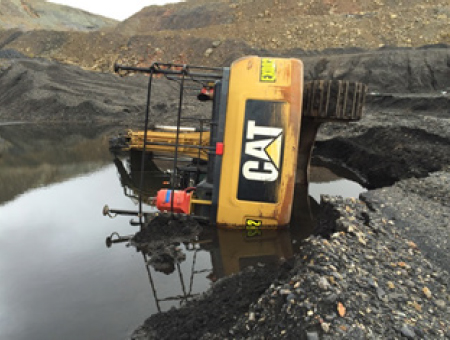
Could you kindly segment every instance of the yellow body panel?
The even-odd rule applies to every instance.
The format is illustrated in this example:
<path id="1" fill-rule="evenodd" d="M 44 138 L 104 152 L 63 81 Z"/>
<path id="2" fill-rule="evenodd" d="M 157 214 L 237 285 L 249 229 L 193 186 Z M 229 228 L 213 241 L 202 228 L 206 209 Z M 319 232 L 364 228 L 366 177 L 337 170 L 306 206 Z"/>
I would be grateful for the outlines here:
<path id="1" fill-rule="evenodd" d="M 262 229 L 278 227 L 289 224 L 292 205 L 296 171 L 298 146 L 300 134 L 301 115 L 303 88 L 303 65 L 300 60 L 294 59 L 247 57 L 236 61 L 231 65 L 226 118 L 223 155 L 217 217 L 217 224 L 227 227 L 244 227 L 248 225 L 256 225 Z M 277 117 L 271 115 L 273 122 L 279 121 L 276 126 L 266 119 L 264 126 L 257 122 L 258 107 L 277 109 Z M 263 186 L 261 190 L 267 197 L 274 196 L 274 202 L 238 198 L 253 195 L 244 188 L 257 188 L 259 182 Z M 267 138 L 255 135 L 266 133 Z M 269 194 L 264 187 L 271 187 Z M 250 117 L 249 108 L 254 108 Z M 241 158 L 244 153 L 247 160 Z"/>

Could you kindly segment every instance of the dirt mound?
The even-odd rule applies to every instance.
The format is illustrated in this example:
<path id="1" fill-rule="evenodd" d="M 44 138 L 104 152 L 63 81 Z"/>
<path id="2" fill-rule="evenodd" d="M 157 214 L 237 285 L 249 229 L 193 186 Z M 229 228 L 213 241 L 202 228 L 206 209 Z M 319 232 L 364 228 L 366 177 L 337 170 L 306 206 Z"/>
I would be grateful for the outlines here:
<path id="1" fill-rule="evenodd" d="M 148 7 L 116 26 L 117 32 L 135 33 L 156 30 L 169 30 L 178 29 L 178 33 L 211 38 L 218 40 L 237 39 L 244 41 L 257 48 L 284 50 L 297 47 L 309 50 L 321 50 L 326 48 L 355 46 L 367 48 L 377 48 L 384 45 L 405 46 L 419 46 L 424 44 L 448 41 L 448 34 L 447 30 L 450 2 L 446 0 L 436 0 L 425 3 L 416 0 L 405 2 L 391 0 L 370 2 L 359 0 L 355 1 L 315 0 L 300 1 L 295 0 L 277 1 L 268 0 L 252 1 L 216 1 L 212 3 L 197 1 L 161 7 Z M 200 20 L 195 20 L 196 14 Z"/>
<path id="2" fill-rule="evenodd" d="M 85 71 L 78 67 L 43 60 L 29 59 L 14 59 L 0 74 L 0 122 L 19 121 L 33 122 L 114 123 L 124 126 L 142 126 L 144 119 L 147 91 L 148 77 L 139 74 L 132 77 L 121 77 L 111 74 L 103 74 Z M 161 124 L 175 124 L 178 105 L 179 87 L 176 83 L 165 80 L 156 79 L 152 92 L 152 101 L 150 109 L 150 123 Z M 193 91 L 192 95 L 186 95 L 183 104 L 183 116 L 200 117 L 210 116 L 211 108 L 211 102 L 201 103 L 195 98 L 197 93 Z"/>
<path id="3" fill-rule="evenodd" d="M 210 2 L 201 4 L 185 3 L 170 4 L 165 6 L 150 6 L 142 10 L 124 21 L 117 24 L 114 28 L 115 32 L 135 34 L 138 32 L 151 32 L 169 30 L 182 30 L 200 28 L 217 25 L 218 23 L 223 24 L 228 24 L 234 22 L 234 15 L 227 3 Z"/>
<path id="4" fill-rule="evenodd" d="M 0 121 L 23 121 L 118 122 L 135 125 L 144 119 L 147 77 L 139 76 L 122 78 L 112 74 L 88 72 L 77 67 L 43 60 L 16 58 L 9 58 L 0 60 L 0 66 L 4 69 L 0 74 Z M 416 49 L 364 52 L 349 54 L 341 50 L 339 54 L 313 56 L 298 50 L 290 56 L 303 58 L 305 66 L 305 80 L 320 79 L 332 79 L 355 80 L 368 84 L 371 94 L 367 103 L 380 109 L 387 108 L 421 112 L 433 110 L 447 113 L 449 97 L 445 93 L 450 87 L 450 67 L 445 62 L 450 56 L 450 48 L 442 46 L 432 49 Z M 173 122 L 178 102 L 178 86 L 172 82 L 158 81 L 153 88 L 152 97 L 151 118 L 154 123 Z M 183 112 L 189 116 L 209 116 L 211 108 L 209 104 L 201 104 L 192 96 L 186 96 Z M 134 46 L 145 45 L 146 37 L 135 37 L 131 41 Z M 12 50 L 4 50 L 0 55 L 11 57 L 21 56 L 19 52 Z M 208 41 L 192 38 L 193 42 L 200 46 L 208 46 Z M 220 59 L 234 55 L 232 51 L 229 55 L 221 55 Z M 241 46 L 239 51 L 252 52 Z M 174 53 L 180 45 L 173 44 Z M 435 94 L 424 95 L 427 92 Z"/>

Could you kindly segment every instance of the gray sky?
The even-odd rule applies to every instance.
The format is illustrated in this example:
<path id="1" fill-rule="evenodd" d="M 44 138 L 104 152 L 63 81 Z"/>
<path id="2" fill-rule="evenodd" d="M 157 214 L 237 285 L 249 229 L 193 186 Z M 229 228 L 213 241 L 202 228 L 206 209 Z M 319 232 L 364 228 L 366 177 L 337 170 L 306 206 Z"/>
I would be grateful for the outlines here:
<path id="1" fill-rule="evenodd" d="M 151 5 L 162 5 L 168 3 L 180 2 L 180 0 L 47 0 L 50 2 L 62 4 L 77 8 L 79 8 L 89 12 L 118 20 L 124 20 L 140 10 L 144 7 Z"/>

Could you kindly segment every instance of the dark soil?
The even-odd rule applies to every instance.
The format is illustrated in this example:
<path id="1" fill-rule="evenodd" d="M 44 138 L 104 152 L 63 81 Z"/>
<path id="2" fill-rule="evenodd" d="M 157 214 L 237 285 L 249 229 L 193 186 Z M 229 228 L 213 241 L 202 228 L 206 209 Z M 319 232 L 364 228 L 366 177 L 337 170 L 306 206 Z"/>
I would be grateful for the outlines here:
<path id="1" fill-rule="evenodd" d="M 316 142 L 316 154 L 326 158 L 339 160 L 349 167 L 356 170 L 367 180 L 366 184 L 368 188 L 377 188 L 392 185 L 399 180 L 414 177 L 425 177 L 430 173 L 450 167 L 450 139 L 441 137 L 418 128 L 414 129 L 403 127 L 375 127 L 368 130 L 359 136 L 350 138 L 340 137 L 323 142 Z"/>
<path id="2" fill-rule="evenodd" d="M 449 237 L 450 219 L 450 172 L 436 172 L 425 178 L 412 178 L 398 182 L 394 186 L 367 192 L 362 195 L 362 199 L 368 203 L 372 208 L 379 209 L 388 218 L 396 221 L 397 225 L 403 229 L 413 241 L 417 243 L 422 252 L 435 263 L 447 271 L 450 269 L 450 241 Z"/>
<path id="3" fill-rule="evenodd" d="M 145 322 L 141 329 L 136 331 L 131 339 L 199 339 L 203 336 L 207 339 L 210 335 L 223 332 L 225 335 L 240 317 L 245 317 L 249 305 L 256 302 L 261 295 L 275 278 L 284 271 L 277 273 L 273 268 L 265 267 L 263 268 L 249 268 L 236 275 L 217 281 L 211 289 L 199 299 L 187 303 L 187 305 L 179 309 L 174 309 L 164 313 L 154 315 Z M 290 268 L 287 262 L 282 269 L 286 272 Z"/>
<path id="4" fill-rule="evenodd" d="M 53 122 L 92 123 L 100 124 L 105 123 L 113 123 L 129 126 L 143 125 L 145 109 L 148 77 L 141 75 L 123 78 L 112 74 L 103 74 L 84 71 L 78 67 L 42 60 L 31 60 L 15 59 L 0 75 L 0 121 Z M 152 90 L 151 122 L 157 122 L 174 123 L 178 105 L 178 85 L 172 82 L 162 81 Z M 186 96 L 184 107 L 185 114 L 191 116 L 202 116 L 204 111 L 209 109 L 209 104 L 198 105 L 194 108 L 192 97 Z"/>
<path id="5" fill-rule="evenodd" d="M 3 50 L 4 58 L 0 60 L 0 121 L 55 122 L 93 122 L 97 123 L 112 122 L 124 125 L 133 125 L 142 124 L 145 110 L 146 88 L 149 79 L 141 74 L 123 78 L 111 74 L 87 72 L 77 67 L 43 60 L 17 58 L 20 54 L 12 50 Z M 435 46 L 428 49 L 395 49 L 384 51 L 329 51 L 323 54 L 314 55 L 300 51 L 280 55 L 300 58 L 305 62 L 305 80 L 322 79 L 339 79 L 364 82 L 369 85 L 368 108 L 373 106 L 380 110 L 409 110 L 413 113 L 421 114 L 426 111 L 432 111 L 444 116 L 448 114 L 449 96 L 445 93 L 450 87 L 450 67 L 446 61 L 449 57 L 450 49 L 446 46 Z M 179 88 L 176 83 L 158 80 L 152 90 L 151 120 L 155 123 L 173 123 L 177 112 Z M 186 93 L 183 107 L 184 116 L 210 117 L 211 103 L 201 104 L 194 98 L 197 93 L 193 90 Z M 258 51 L 239 49 L 240 53 L 224 56 L 227 66 L 237 57 Z M 146 39 L 137 37 L 136 44 L 143 44 Z M 266 51 L 263 55 L 275 55 Z M 229 46 L 233 52 L 236 46 Z M 201 41 L 193 41 L 197 46 Z"/>
<path id="6" fill-rule="evenodd" d="M 189 242 L 197 238 L 203 230 L 203 228 L 199 223 L 192 219 L 184 217 L 179 217 L 163 214 L 161 214 L 151 219 L 149 223 L 133 237 L 133 243 L 140 249 L 147 249 L 147 252 L 153 252 L 157 249 L 161 249 L 174 243 Z"/>

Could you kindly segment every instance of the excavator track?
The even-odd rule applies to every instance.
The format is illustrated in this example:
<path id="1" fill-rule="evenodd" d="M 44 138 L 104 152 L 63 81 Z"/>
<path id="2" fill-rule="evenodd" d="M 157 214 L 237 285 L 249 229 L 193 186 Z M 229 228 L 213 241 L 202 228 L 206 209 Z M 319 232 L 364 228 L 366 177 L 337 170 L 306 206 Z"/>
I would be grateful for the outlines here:
<path id="1" fill-rule="evenodd" d="M 303 116 L 320 122 L 331 121 L 341 121 L 345 122 L 361 120 L 367 89 L 367 85 L 358 82 L 354 82 L 338 80 L 314 80 L 305 83 L 303 103 Z"/>

